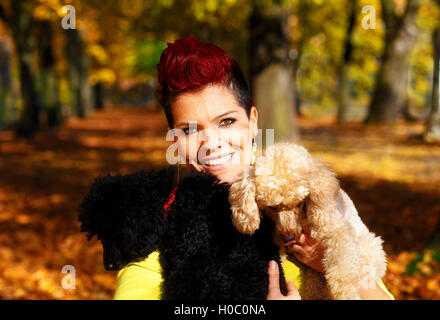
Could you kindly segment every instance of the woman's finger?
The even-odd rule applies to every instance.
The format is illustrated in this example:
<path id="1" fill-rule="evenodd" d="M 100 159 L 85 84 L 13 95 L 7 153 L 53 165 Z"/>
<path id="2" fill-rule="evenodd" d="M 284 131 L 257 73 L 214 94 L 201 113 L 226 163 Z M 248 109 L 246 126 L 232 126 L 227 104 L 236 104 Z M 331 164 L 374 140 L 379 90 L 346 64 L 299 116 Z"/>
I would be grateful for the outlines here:
<path id="1" fill-rule="evenodd" d="M 296 243 L 300 243 L 298 244 L 304 245 L 305 243 L 306 237 L 304 233 L 301 233 L 296 242 Z"/>
<path id="2" fill-rule="evenodd" d="M 270 261 L 269 264 L 268 272 L 269 278 L 269 284 L 267 298 L 269 300 L 274 300 L 278 299 L 281 294 L 280 288 L 279 285 L 279 273 L 278 264 L 274 261 Z"/>
<path id="3" fill-rule="evenodd" d="M 305 256 L 306 254 L 306 252 L 302 246 L 298 245 L 295 244 L 295 245 L 289 247 L 292 252 L 296 254 L 298 254 L 302 256 Z"/>

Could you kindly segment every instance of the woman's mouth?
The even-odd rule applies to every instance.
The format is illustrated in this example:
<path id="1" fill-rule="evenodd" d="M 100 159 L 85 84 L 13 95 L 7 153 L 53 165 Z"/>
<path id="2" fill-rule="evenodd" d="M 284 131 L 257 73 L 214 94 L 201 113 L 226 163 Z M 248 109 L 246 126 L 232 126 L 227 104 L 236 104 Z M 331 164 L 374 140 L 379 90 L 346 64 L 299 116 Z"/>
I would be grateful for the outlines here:
<path id="1" fill-rule="evenodd" d="M 229 154 L 218 157 L 212 158 L 208 160 L 204 160 L 200 162 L 203 168 L 207 171 L 211 172 L 220 170 L 225 168 L 231 164 L 232 163 L 232 159 L 235 153 L 235 152 Z"/>

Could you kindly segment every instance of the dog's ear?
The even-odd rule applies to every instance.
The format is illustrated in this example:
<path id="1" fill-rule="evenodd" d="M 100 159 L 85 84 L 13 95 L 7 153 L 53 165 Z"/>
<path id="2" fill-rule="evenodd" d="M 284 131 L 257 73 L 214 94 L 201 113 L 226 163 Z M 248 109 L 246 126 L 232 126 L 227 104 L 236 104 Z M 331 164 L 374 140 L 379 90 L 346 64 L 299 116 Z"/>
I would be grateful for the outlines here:
<path id="1" fill-rule="evenodd" d="M 231 185 L 229 193 L 229 200 L 231 207 L 233 224 L 239 232 L 246 234 L 253 234 L 259 227 L 261 218 L 259 209 L 256 200 L 256 192 L 254 167 L 244 170 L 241 177 Z"/>
<path id="2" fill-rule="evenodd" d="M 103 245 L 105 254 L 104 263 L 107 270 L 117 270 L 125 266 L 128 262 L 142 258 L 158 248 L 160 240 L 166 229 L 166 214 L 164 206 L 174 186 L 176 173 L 174 168 L 168 167 L 163 169 L 147 171 L 143 170 L 126 175 L 102 176 L 95 179 L 80 205 L 78 219 L 81 223 L 81 231 L 86 232 L 89 240 L 96 235 Z"/>

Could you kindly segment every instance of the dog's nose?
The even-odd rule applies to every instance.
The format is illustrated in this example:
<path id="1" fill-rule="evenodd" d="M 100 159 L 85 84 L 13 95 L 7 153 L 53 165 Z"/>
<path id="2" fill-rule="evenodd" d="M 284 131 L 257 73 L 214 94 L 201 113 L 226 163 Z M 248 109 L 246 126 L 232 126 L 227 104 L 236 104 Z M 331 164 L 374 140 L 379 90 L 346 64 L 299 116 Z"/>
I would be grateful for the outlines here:
<path id="1" fill-rule="evenodd" d="M 285 243 L 289 242 L 295 239 L 295 234 L 290 234 L 286 235 L 284 234 L 282 235 L 281 236 L 281 237 Z"/>

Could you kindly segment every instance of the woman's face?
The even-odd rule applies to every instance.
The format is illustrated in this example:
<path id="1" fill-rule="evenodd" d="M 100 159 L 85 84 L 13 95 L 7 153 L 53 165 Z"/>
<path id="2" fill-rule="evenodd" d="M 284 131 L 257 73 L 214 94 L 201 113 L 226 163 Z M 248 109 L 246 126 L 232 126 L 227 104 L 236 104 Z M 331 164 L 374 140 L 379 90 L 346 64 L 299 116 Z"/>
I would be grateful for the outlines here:
<path id="1" fill-rule="evenodd" d="M 235 180 L 245 167 L 250 165 L 252 154 L 252 140 L 257 134 L 257 121 L 258 115 L 255 107 L 251 107 L 250 118 L 247 117 L 245 109 L 241 107 L 232 93 L 224 85 L 208 85 L 197 91 L 182 93 L 175 98 L 171 105 L 171 113 L 175 129 L 182 134 L 178 137 L 177 144 L 181 160 L 198 171 L 208 172 L 218 177 L 220 181 L 231 183 Z"/>

